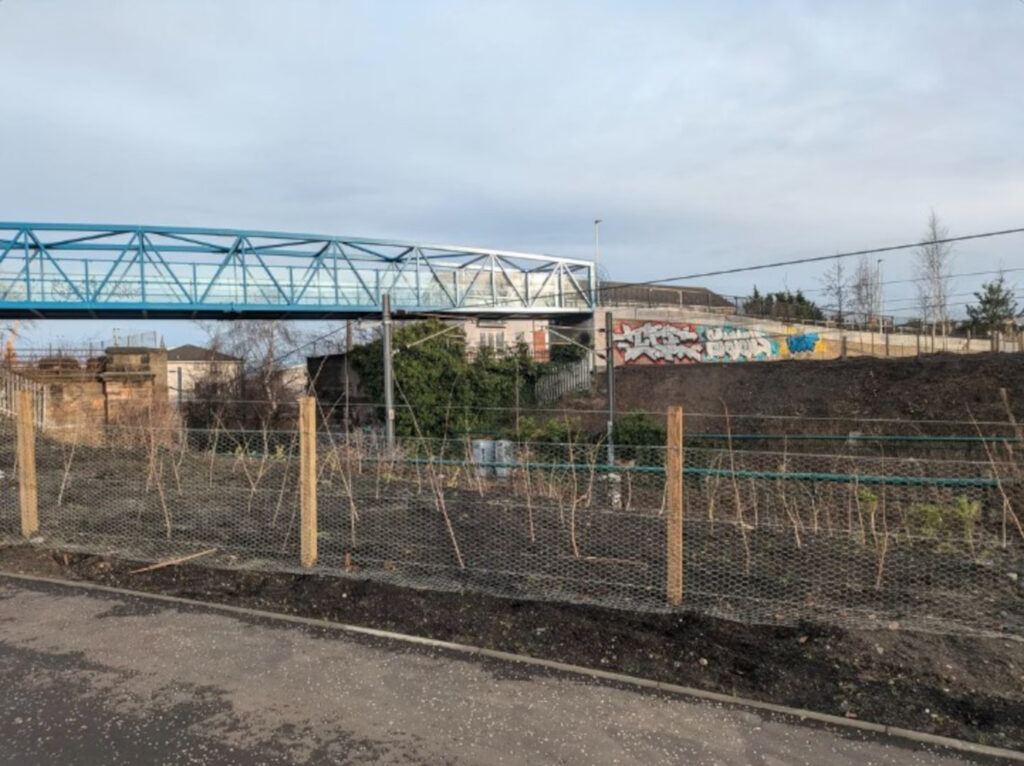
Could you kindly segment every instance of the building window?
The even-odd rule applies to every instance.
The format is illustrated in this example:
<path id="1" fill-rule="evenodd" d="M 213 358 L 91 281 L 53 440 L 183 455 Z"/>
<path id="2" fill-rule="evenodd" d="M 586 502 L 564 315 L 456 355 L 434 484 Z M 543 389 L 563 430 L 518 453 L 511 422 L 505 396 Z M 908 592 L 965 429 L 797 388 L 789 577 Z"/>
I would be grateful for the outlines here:
<path id="1" fill-rule="evenodd" d="M 488 347 L 495 350 L 504 350 L 504 331 L 481 331 L 479 345 L 482 347 Z"/>

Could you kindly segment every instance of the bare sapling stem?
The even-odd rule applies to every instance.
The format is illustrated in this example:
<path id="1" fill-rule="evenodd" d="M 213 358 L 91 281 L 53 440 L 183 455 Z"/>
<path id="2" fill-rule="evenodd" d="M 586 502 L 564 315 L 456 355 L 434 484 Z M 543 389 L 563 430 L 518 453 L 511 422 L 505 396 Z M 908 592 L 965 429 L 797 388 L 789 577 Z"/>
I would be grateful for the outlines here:
<path id="1" fill-rule="evenodd" d="M 1011 519 L 1017 527 L 1022 539 L 1024 539 L 1024 528 L 1014 510 L 1008 494 L 1004 486 L 994 455 L 985 438 L 975 417 L 968 406 L 968 413 L 981 441 L 992 470 L 993 476 L 1003 501 L 1003 525 L 1002 546 L 1005 550 L 1008 543 L 1006 534 L 1007 518 Z"/>
<path id="2" fill-rule="evenodd" d="M 730 472 L 733 489 L 737 524 L 740 531 L 745 553 L 745 573 L 749 576 L 751 569 L 751 551 L 747 531 L 742 500 L 738 481 L 731 429 L 731 420 L 728 408 L 724 400 L 720 397 L 723 408 L 726 426 L 727 446 L 730 465 Z"/>
<path id="3" fill-rule="evenodd" d="M 359 516 L 352 489 L 350 470 L 346 472 L 346 466 L 342 464 L 341 451 L 337 444 L 333 433 L 329 427 L 327 415 L 319 401 L 315 399 L 317 406 L 317 410 L 324 425 L 322 432 L 326 434 L 331 448 L 329 453 L 332 457 L 332 467 L 336 469 L 349 502 L 350 518 L 350 531 L 351 543 L 354 548 L 357 544 L 356 527 Z M 348 464 L 348 445 L 346 439 L 345 452 L 345 463 Z"/>
<path id="4" fill-rule="evenodd" d="M 881 495 L 880 499 L 881 513 L 881 520 L 883 529 L 881 546 L 879 551 L 878 564 L 875 585 L 876 590 L 880 590 L 884 571 L 889 541 L 889 536 L 886 515 L 886 485 L 883 483 L 881 487 Z"/>
<path id="5" fill-rule="evenodd" d="M 183 489 L 180 475 L 180 471 L 185 455 L 188 444 L 188 434 L 187 430 L 179 429 L 178 434 L 180 447 L 177 458 L 171 462 L 178 498 L 183 497 Z"/>
<path id="6" fill-rule="evenodd" d="M 858 477 L 854 475 L 854 503 L 857 514 L 858 522 L 858 535 L 861 545 L 866 545 L 866 533 L 863 515 L 861 507 L 861 502 Z"/>
<path id="7" fill-rule="evenodd" d="M 598 455 L 605 438 L 602 434 L 594 445 L 589 445 L 587 449 L 588 483 L 586 492 L 584 496 L 586 501 L 585 506 L 588 508 L 592 507 L 595 496 L 594 492 L 596 476 L 596 470 L 598 463 Z M 609 486 L 609 492 L 611 491 Z"/>
<path id="8" fill-rule="evenodd" d="M 453 525 L 445 503 L 443 482 L 434 469 L 434 463 L 433 456 L 427 447 L 428 458 L 427 467 L 429 480 L 432 487 L 436 506 L 443 518 L 452 544 L 454 554 L 461 570 L 465 568 L 465 562 L 460 549 Z M 409 411 L 415 432 L 423 444 L 427 445 L 424 438 L 414 411 L 397 379 L 395 379 L 394 383 Z"/>
<path id="9" fill-rule="evenodd" d="M 158 446 L 156 443 L 155 431 L 151 424 L 145 431 L 144 436 L 147 452 L 147 467 L 146 490 L 149 493 L 156 476 L 156 457 Z"/>
<path id="10" fill-rule="evenodd" d="M 212 488 L 214 481 L 214 468 L 219 440 L 221 421 L 219 414 L 215 414 L 214 423 L 213 435 L 210 452 L 209 475 L 209 487 Z"/>
<path id="11" fill-rule="evenodd" d="M 760 494 L 755 479 L 748 478 L 749 485 L 750 503 L 753 514 L 752 528 L 757 529 L 760 523 Z"/>
<path id="12" fill-rule="evenodd" d="M 708 496 L 707 510 L 708 514 L 709 532 L 714 535 L 714 529 L 715 511 L 721 480 L 721 468 L 723 456 L 719 454 L 712 459 L 710 466 L 712 470 L 712 475 L 706 477 L 705 485 Z"/>
<path id="13" fill-rule="evenodd" d="M 529 465 L 529 455 L 524 470 L 524 475 L 526 498 L 529 535 L 531 545 L 536 542 L 534 515 L 532 499 L 531 472 Z"/>
<path id="14" fill-rule="evenodd" d="M 788 517 L 793 528 L 795 544 L 798 550 L 802 548 L 801 534 L 801 525 L 799 519 L 799 512 L 797 508 L 792 509 L 784 494 L 781 500 L 784 511 Z"/>
<path id="15" fill-rule="evenodd" d="M 172 535 L 172 528 L 171 517 L 167 503 L 163 485 L 163 457 L 160 457 L 159 466 L 156 476 L 156 484 L 159 498 L 163 512 L 167 539 L 170 539 Z"/>
<path id="16" fill-rule="evenodd" d="M 277 521 L 281 510 L 292 465 L 292 459 L 285 461 L 284 469 L 276 507 L 271 522 L 271 527 L 276 527 Z M 289 456 L 295 455 L 297 438 L 293 433 L 289 447 Z"/>
<path id="17" fill-rule="evenodd" d="M 572 432 L 566 415 L 568 447 L 568 460 L 571 477 L 570 531 L 570 541 L 574 557 L 579 558 L 580 555 L 576 537 L 576 511 L 578 500 L 578 479 L 576 475 L 575 464 L 574 446 Z"/>
<path id="18" fill-rule="evenodd" d="M 79 428 L 76 426 L 76 431 L 72 438 L 72 442 L 69 449 L 66 449 L 66 454 L 64 458 L 63 472 L 56 505 L 61 508 L 64 493 L 68 482 L 72 464 L 79 439 Z"/>

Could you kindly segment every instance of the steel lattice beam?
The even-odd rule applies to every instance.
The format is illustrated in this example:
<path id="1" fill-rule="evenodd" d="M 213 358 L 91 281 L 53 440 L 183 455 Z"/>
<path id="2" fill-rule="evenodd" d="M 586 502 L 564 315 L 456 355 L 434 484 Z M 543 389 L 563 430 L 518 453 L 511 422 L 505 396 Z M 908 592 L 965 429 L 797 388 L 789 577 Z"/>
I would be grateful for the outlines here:
<path id="1" fill-rule="evenodd" d="M 414 313 L 504 315 L 566 315 L 591 313 L 593 306 L 593 263 L 545 255 L 444 245 L 278 232 L 199 228 L 0 222 L 0 317 L 311 318 L 361 317 L 380 314 L 382 294 L 389 293 L 393 310 Z"/>

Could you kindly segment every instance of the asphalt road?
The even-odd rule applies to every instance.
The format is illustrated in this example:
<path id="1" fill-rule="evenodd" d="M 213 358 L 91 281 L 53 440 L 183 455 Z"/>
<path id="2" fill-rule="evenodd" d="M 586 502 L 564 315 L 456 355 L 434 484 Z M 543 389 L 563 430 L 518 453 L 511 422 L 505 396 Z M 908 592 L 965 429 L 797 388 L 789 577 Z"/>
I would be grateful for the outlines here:
<path id="1" fill-rule="evenodd" d="M 901 742 L 805 725 L 716 704 L 605 683 L 525 665 L 274 620 L 56 585 L 18 582 L 0 577 L 0 764 L 309 764 L 332 763 L 532 764 L 959 764 L 970 762 L 964 756 L 910 747 Z"/>

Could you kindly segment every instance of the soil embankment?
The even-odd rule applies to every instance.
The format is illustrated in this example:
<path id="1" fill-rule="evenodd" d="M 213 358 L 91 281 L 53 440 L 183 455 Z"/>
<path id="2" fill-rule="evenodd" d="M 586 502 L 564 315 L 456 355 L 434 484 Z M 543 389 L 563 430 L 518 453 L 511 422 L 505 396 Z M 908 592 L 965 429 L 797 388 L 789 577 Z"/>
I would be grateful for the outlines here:
<path id="1" fill-rule="evenodd" d="M 1024 420 L 1024 354 L 994 353 L 969 355 L 941 354 L 905 359 L 852 358 L 848 360 L 676 365 L 636 365 L 616 369 L 616 411 L 622 413 L 639 410 L 662 414 L 671 405 L 681 405 L 687 415 L 687 431 L 719 431 L 722 417 L 699 417 L 703 414 L 719 415 L 728 409 L 734 431 L 743 426 L 771 432 L 838 433 L 855 429 L 870 433 L 889 432 L 972 433 L 971 419 L 1008 423 L 1008 414 L 1000 389 L 1004 389 L 1017 420 Z M 564 406 L 580 412 L 585 428 L 599 432 L 606 418 L 603 412 L 583 414 L 586 410 L 603 410 L 607 405 L 603 374 L 597 375 L 597 390 L 593 395 L 571 397 Z M 959 421 L 942 427 L 910 421 Z M 903 423 L 876 423 L 880 420 L 907 421 Z"/>

